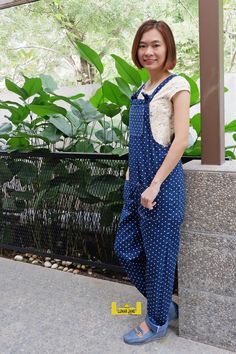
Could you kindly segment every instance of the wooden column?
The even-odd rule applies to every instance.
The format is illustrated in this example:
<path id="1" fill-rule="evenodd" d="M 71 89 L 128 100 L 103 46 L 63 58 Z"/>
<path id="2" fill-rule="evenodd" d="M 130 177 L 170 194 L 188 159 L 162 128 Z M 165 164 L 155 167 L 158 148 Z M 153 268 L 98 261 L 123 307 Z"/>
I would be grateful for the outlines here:
<path id="1" fill-rule="evenodd" d="M 5 0 L 1 1 L 0 2 L 0 10 L 3 9 L 15 6 L 17 6 L 30 3 L 33 2 L 40 1 L 38 0 L 8 0 L 4 1 Z"/>
<path id="2" fill-rule="evenodd" d="M 201 101 L 202 149 L 202 164 L 213 164 L 220 165 L 224 163 L 225 159 L 225 146 L 224 123 L 224 74 L 223 51 L 223 0 L 199 0 L 199 27 L 200 49 L 200 79 Z"/>

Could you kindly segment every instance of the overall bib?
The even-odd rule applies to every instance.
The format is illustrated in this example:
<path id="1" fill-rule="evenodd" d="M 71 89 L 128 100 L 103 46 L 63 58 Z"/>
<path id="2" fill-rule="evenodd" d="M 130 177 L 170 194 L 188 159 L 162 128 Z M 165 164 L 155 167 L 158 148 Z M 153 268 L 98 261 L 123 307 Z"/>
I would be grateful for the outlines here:
<path id="1" fill-rule="evenodd" d="M 143 85 L 131 98 L 129 125 L 129 180 L 125 180 L 124 191 L 124 204 L 120 217 L 114 247 L 114 251 L 130 280 L 147 299 L 147 315 L 152 322 L 157 325 L 162 325 L 167 321 L 168 313 L 172 297 L 176 264 L 179 250 L 180 227 L 184 217 L 185 194 L 183 170 L 181 159 L 161 185 L 160 191 L 155 199 L 156 205 L 150 210 L 142 206 L 140 202 L 142 192 L 149 186 L 166 156 L 171 144 L 164 146 L 154 140 L 151 129 L 149 115 L 149 104 L 157 92 L 177 74 L 173 74 L 167 78 L 149 95 L 142 92 L 144 99 L 137 99 Z"/>

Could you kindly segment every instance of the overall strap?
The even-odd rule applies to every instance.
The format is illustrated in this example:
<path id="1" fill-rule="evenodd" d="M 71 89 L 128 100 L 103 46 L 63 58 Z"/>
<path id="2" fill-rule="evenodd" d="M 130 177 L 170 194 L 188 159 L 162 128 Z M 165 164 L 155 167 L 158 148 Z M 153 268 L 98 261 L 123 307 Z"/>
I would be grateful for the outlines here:
<path id="1" fill-rule="evenodd" d="M 155 89 L 152 93 L 153 94 L 149 95 L 149 100 L 151 101 L 157 92 L 166 84 L 172 79 L 176 76 L 178 76 L 177 74 L 173 74 L 171 75 L 161 82 Z"/>
<path id="2" fill-rule="evenodd" d="M 161 82 L 151 94 L 151 95 L 146 94 L 148 93 L 142 92 L 142 94 L 146 100 L 150 102 L 158 91 L 168 82 L 173 78 L 176 76 L 179 76 L 176 74 L 171 74 L 171 75 Z M 144 82 L 135 93 L 131 96 L 131 100 L 136 99 L 141 91 L 145 84 Z"/>
<path id="3" fill-rule="evenodd" d="M 135 93 L 132 94 L 131 99 L 132 101 L 132 99 L 136 99 L 138 96 L 140 92 L 145 84 L 144 82 L 138 89 Z"/>

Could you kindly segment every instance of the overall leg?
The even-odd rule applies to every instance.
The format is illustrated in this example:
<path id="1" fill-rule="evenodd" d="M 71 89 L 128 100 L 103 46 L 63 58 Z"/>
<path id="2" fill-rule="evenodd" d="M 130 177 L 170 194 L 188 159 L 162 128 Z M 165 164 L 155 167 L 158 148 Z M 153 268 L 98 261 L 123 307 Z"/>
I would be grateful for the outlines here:
<path id="1" fill-rule="evenodd" d="M 146 297 L 145 270 L 146 266 L 146 258 L 143 246 L 143 241 L 141 235 L 138 219 L 138 216 L 134 208 L 131 212 L 125 205 L 122 210 L 116 235 L 114 246 L 114 251 L 118 258 L 126 273 L 130 280 L 142 294 L 142 295 Z"/>
<path id="2" fill-rule="evenodd" d="M 147 219 L 142 219 L 141 228 L 145 250 L 146 258 L 146 282 L 147 304 L 147 312 L 148 316 L 153 323 L 158 325 L 162 325 L 166 322 L 172 298 L 176 263 L 179 249 L 180 227 L 180 223 L 176 221 L 172 221 L 165 219 L 159 220 Z"/>

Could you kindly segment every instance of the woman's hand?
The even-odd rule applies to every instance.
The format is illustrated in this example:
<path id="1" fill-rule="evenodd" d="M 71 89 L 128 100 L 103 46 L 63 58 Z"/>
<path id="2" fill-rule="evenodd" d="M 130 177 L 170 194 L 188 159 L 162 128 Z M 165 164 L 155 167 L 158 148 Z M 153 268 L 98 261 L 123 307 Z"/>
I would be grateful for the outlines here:
<path id="1" fill-rule="evenodd" d="M 141 195 L 141 203 L 144 207 L 150 209 L 151 211 L 156 204 L 156 202 L 153 202 L 156 197 L 158 194 L 160 190 L 161 185 L 162 184 L 154 182 L 156 183 L 151 183 L 151 184 Z"/>
<path id="2" fill-rule="evenodd" d="M 125 179 L 128 180 L 129 180 L 129 167 L 126 172 L 126 176 Z"/>

